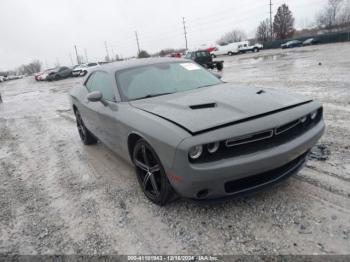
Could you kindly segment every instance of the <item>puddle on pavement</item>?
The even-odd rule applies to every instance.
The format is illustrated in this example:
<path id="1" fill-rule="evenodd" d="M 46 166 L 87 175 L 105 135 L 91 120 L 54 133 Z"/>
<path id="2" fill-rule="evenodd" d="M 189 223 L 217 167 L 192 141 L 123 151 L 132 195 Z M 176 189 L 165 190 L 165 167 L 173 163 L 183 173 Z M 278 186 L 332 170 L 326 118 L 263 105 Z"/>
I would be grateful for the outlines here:
<path id="1" fill-rule="evenodd" d="M 263 55 L 254 57 L 244 58 L 240 58 L 239 60 L 247 64 L 252 64 L 264 62 L 269 61 L 275 61 L 287 56 L 287 54 L 274 54 L 272 55 Z"/>

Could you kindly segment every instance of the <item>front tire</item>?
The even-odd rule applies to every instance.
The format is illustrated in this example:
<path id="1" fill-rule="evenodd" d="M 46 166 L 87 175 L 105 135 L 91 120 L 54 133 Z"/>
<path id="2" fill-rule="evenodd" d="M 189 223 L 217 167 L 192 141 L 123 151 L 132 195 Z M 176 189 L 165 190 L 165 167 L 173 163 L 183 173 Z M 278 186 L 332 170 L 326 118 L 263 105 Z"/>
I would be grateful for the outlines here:
<path id="1" fill-rule="evenodd" d="M 211 54 L 212 59 L 213 58 L 216 58 L 216 55 L 215 54 Z"/>
<path id="2" fill-rule="evenodd" d="M 133 162 L 135 166 L 137 178 L 143 192 L 148 199 L 154 203 L 158 205 L 162 206 L 174 199 L 175 193 L 167 177 L 163 167 L 157 155 L 150 145 L 145 141 L 145 140 L 141 139 L 137 141 L 135 146 L 133 150 Z"/>
<path id="3" fill-rule="evenodd" d="M 79 111 L 77 109 L 75 113 L 77 126 L 79 134 L 79 135 L 84 145 L 89 145 L 96 144 L 97 142 L 97 140 L 92 134 L 86 127 L 81 116 Z"/>
<path id="4" fill-rule="evenodd" d="M 233 52 L 228 52 L 228 54 L 229 56 L 233 56 Z"/>

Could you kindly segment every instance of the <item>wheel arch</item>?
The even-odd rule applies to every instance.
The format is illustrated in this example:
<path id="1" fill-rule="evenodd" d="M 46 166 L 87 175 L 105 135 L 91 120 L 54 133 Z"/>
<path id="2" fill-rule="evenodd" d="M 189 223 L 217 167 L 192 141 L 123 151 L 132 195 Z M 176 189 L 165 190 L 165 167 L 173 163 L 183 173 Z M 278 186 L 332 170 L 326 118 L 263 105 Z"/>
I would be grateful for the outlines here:
<path id="1" fill-rule="evenodd" d="M 138 140 L 139 141 L 141 139 L 145 140 L 153 149 L 154 150 L 155 150 L 151 142 L 143 135 L 138 132 L 134 131 L 130 132 L 127 139 L 127 143 L 128 151 L 131 162 L 133 162 L 133 150 Z"/>
<path id="2" fill-rule="evenodd" d="M 74 103 L 72 106 L 74 114 L 76 114 L 76 113 L 78 109 L 76 105 Z"/>

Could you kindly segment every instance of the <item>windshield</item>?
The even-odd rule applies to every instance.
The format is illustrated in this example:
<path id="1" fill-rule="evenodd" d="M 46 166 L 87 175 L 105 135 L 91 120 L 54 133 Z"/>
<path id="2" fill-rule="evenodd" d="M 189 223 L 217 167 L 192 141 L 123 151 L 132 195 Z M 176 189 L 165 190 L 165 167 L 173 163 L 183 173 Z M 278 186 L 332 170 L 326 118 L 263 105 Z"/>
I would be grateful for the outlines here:
<path id="1" fill-rule="evenodd" d="M 196 64 L 189 62 L 183 62 L 181 63 L 162 63 L 144 66 L 123 70 L 116 73 L 118 87 L 123 96 L 128 100 L 133 100 L 156 96 L 164 94 L 174 93 L 186 91 L 202 87 L 220 84 L 223 82 L 209 72 Z"/>

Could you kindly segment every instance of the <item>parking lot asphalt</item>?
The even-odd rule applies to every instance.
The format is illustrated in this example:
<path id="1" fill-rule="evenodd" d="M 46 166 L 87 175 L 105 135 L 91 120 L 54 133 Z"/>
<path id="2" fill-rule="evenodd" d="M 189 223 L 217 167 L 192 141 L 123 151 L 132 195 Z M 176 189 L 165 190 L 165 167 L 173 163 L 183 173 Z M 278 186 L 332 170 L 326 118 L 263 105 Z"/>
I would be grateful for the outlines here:
<path id="1" fill-rule="evenodd" d="M 93 146 L 84 146 L 80 141 L 67 95 L 70 88 L 80 82 L 82 78 L 72 78 L 55 82 L 36 82 L 32 77 L 0 83 L 3 102 L 0 106 L 0 253 L 13 254 L 266 254 L 350 254 L 350 57 L 350 43 L 343 43 L 285 50 L 268 50 L 258 53 L 216 58 L 226 61 L 222 79 L 238 85 L 253 85 L 258 87 L 279 89 L 300 94 L 321 101 L 324 106 L 324 116 L 327 127 L 326 133 L 320 142 L 330 153 L 327 160 L 310 160 L 305 168 L 297 175 L 282 183 L 255 194 L 221 203 L 207 205 L 181 199 L 164 207 L 156 206 L 147 200 L 140 189 L 133 168 L 100 143 Z"/>

